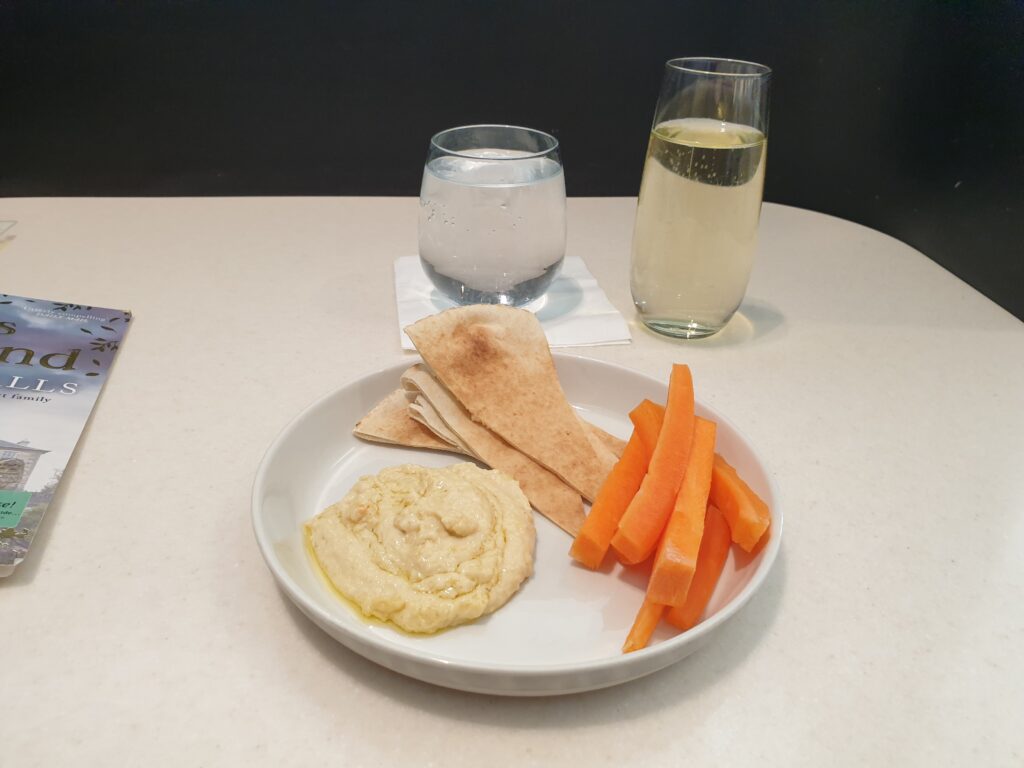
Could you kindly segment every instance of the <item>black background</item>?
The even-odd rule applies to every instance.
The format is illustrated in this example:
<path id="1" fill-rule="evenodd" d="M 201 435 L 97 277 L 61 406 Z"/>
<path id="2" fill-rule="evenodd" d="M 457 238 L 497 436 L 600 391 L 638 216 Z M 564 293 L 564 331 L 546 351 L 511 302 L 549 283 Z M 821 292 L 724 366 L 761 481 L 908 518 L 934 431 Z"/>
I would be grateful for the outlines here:
<path id="1" fill-rule="evenodd" d="M 913 245 L 1018 316 L 1024 318 L 1024 2 L 916 0 L 911 2 L 744 2 L 733 0 L 691 2 L 582 0 L 314 2 L 106 2 L 75 0 L 57 3 L 0 1 L 0 195 L 416 195 L 429 135 L 448 126 L 477 122 L 511 122 L 549 130 L 562 141 L 569 195 L 635 195 L 664 60 L 679 55 L 725 56 L 767 63 L 775 72 L 766 199 L 831 213 L 884 231 Z"/>

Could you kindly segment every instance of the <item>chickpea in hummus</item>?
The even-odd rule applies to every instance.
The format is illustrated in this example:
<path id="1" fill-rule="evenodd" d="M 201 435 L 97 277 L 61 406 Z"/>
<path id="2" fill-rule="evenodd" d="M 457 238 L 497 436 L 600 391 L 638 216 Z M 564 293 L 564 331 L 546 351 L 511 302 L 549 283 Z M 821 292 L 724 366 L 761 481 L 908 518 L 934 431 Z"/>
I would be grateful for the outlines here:
<path id="1" fill-rule="evenodd" d="M 503 606 L 532 572 L 535 535 L 531 509 L 517 482 L 497 470 L 485 470 L 469 462 L 436 469 L 407 465 L 387 468 L 375 476 L 363 476 L 345 497 L 305 524 L 311 547 L 321 568 L 335 587 L 370 617 L 392 622 L 410 633 L 429 633 L 474 620 Z"/>

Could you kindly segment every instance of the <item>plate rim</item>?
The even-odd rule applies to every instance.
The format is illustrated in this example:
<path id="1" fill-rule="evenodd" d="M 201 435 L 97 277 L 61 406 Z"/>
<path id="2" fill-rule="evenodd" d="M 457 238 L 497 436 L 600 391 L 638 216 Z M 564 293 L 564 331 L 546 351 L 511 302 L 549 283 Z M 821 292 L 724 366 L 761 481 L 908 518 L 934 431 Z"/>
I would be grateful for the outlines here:
<path id="1" fill-rule="evenodd" d="M 760 588 L 772 569 L 781 546 L 783 523 L 779 490 L 772 474 L 753 448 L 753 444 L 731 420 L 700 400 L 696 400 L 698 410 L 704 411 L 713 419 L 728 426 L 754 453 L 761 465 L 774 502 L 772 512 L 772 536 L 762 551 L 762 559 L 756 571 L 737 595 L 712 616 L 693 627 L 659 643 L 634 652 L 575 662 L 529 664 L 471 661 L 413 648 L 376 633 L 360 633 L 336 621 L 334 617 L 307 598 L 305 592 L 276 561 L 273 546 L 259 520 L 260 498 L 266 474 L 285 437 L 311 413 L 344 390 L 368 379 L 395 371 L 399 372 L 423 359 L 418 355 L 408 355 L 406 360 L 350 377 L 306 406 L 279 430 L 263 454 L 253 481 L 251 500 L 251 521 L 259 550 L 274 579 L 297 607 L 325 631 L 327 624 L 357 644 L 368 644 L 411 663 L 424 664 L 438 671 L 478 674 L 508 674 L 526 678 L 600 671 L 624 665 L 650 663 L 662 657 L 670 657 L 681 647 L 695 643 L 734 616 Z M 552 356 L 556 363 L 562 359 L 614 369 L 667 390 L 667 382 L 620 364 L 552 350 Z M 360 655 L 359 651 L 327 631 L 336 640 Z M 580 567 L 567 554 L 566 567 Z"/>

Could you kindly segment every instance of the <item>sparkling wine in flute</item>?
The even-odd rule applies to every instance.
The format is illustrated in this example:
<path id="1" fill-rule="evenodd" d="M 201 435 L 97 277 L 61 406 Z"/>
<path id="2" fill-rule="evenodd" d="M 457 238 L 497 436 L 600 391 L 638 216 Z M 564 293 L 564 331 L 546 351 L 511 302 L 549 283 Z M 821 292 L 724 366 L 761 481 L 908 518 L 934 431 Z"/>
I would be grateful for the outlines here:
<path id="1" fill-rule="evenodd" d="M 759 130 L 747 126 L 705 118 L 684 118 L 660 123 L 652 130 L 644 167 L 634 234 L 631 283 L 637 307 L 648 326 L 676 328 L 682 318 L 695 331 L 722 328 L 742 302 L 752 267 L 762 196 L 766 155 L 766 138 Z"/>
<path id="2" fill-rule="evenodd" d="M 741 305 L 752 271 L 765 174 L 771 70 L 763 65 L 730 59 L 682 58 L 667 61 L 649 141 L 639 195 L 631 258 L 631 287 L 634 303 L 644 324 L 655 332 L 679 338 L 697 338 L 713 334 L 725 327 Z"/>

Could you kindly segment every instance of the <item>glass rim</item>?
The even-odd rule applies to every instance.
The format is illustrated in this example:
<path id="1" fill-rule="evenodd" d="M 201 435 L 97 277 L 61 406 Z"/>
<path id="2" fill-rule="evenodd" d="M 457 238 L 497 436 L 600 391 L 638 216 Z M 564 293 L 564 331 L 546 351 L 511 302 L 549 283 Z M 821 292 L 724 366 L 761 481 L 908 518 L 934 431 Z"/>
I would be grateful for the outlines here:
<path id="1" fill-rule="evenodd" d="M 506 124 L 470 124 L 445 129 L 436 133 L 431 137 L 430 144 L 432 148 L 447 155 L 473 159 L 500 162 L 520 160 L 545 156 L 559 150 L 559 143 L 556 137 L 541 130 L 522 126 Z M 540 137 L 550 142 L 552 146 L 535 152 L 523 151 L 523 154 L 512 157 L 485 157 L 472 150 L 455 150 L 447 148 L 438 143 L 439 137 L 456 132 L 484 128 L 495 128 L 521 132 Z"/>
<path id="2" fill-rule="evenodd" d="M 771 76 L 772 72 L 771 68 L 759 63 L 743 60 L 719 57 L 679 57 L 668 60 L 665 66 L 677 70 L 700 75 L 727 77 L 750 77 L 754 78 Z M 711 71 L 704 69 L 699 69 L 685 65 L 697 62 L 708 62 L 736 64 L 749 67 L 754 71 L 744 72 L 733 72 Z"/>

